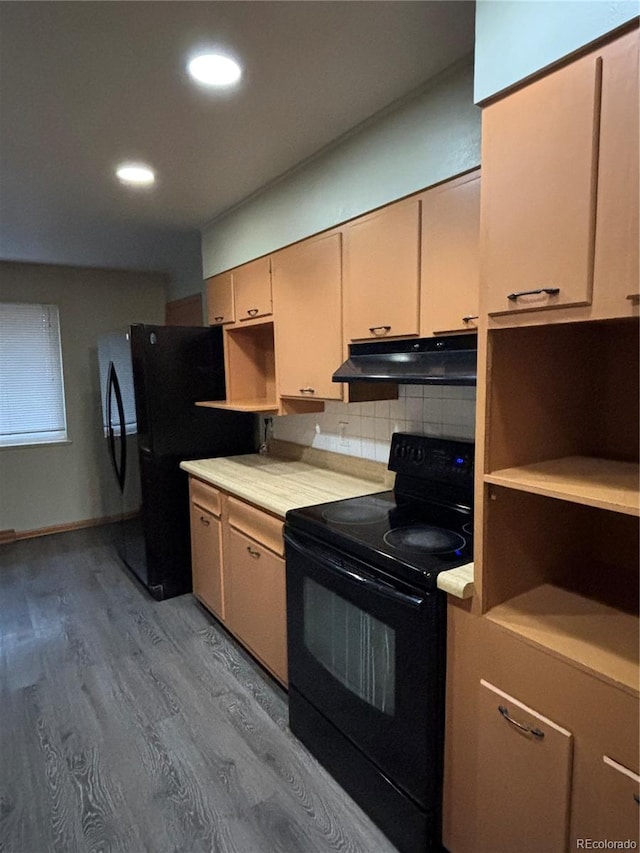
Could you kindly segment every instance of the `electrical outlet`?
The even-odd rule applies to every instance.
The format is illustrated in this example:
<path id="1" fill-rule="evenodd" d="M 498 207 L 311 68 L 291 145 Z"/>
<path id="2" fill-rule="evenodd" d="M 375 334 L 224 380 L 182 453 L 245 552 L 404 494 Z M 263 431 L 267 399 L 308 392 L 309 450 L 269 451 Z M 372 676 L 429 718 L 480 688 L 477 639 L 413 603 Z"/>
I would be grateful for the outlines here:
<path id="1" fill-rule="evenodd" d="M 339 422 L 338 426 L 339 434 L 339 446 L 347 448 L 349 447 L 349 438 L 346 431 L 348 426 L 348 422 Z"/>

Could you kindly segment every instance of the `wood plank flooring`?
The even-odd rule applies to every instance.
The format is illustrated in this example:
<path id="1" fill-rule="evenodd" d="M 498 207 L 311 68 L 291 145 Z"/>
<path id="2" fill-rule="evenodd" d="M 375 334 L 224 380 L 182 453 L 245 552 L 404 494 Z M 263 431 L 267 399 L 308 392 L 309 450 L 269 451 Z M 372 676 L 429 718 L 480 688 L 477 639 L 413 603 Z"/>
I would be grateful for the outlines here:
<path id="1" fill-rule="evenodd" d="M 395 849 L 288 730 L 286 696 L 189 595 L 155 603 L 121 565 L 111 548 L 109 527 L 70 532 L 0 546 L 0 853 L 302 853 L 394 853 Z"/>

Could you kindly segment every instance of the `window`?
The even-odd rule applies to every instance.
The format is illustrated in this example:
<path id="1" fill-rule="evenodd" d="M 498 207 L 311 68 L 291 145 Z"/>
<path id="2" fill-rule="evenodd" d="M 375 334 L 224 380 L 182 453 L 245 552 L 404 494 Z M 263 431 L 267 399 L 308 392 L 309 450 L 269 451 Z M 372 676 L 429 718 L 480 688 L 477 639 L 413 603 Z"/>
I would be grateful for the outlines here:
<path id="1" fill-rule="evenodd" d="M 0 446 L 11 446 L 57 442 L 67 439 L 65 404 L 58 309 L 56 305 L 0 303 Z"/>

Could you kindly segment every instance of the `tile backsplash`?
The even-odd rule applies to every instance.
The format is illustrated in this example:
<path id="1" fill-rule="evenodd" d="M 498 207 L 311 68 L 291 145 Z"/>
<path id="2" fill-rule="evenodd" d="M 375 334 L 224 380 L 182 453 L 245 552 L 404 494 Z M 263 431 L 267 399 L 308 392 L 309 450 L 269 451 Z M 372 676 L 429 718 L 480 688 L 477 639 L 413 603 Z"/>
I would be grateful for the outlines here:
<path id="1" fill-rule="evenodd" d="M 274 438 L 302 445 L 382 462 L 388 461 L 391 436 L 396 431 L 416 432 L 441 437 L 474 440 L 476 387 L 402 385 L 399 390 L 399 400 L 355 403 L 326 402 L 324 413 L 274 417 L 272 433 Z"/>

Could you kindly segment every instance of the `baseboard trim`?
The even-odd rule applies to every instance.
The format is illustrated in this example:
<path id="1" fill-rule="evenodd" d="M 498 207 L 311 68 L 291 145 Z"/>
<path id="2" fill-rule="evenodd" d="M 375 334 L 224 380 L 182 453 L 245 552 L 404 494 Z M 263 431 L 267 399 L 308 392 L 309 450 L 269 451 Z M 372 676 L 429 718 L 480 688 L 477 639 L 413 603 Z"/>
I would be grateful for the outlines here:
<path id="1" fill-rule="evenodd" d="M 0 543 L 40 537 L 62 533 L 80 529 L 94 527 L 116 522 L 122 519 L 126 520 L 138 516 L 140 512 L 131 512 L 123 515 L 107 516 L 98 518 L 88 519 L 35 529 L 20 531 L 6 531 L 13 533 L 13 538 L 4 539 L 0 537 Z"/>
<path id="2" fill-rule="evenodd" d="M 4 530 L 0 530 L 0 544 L 14 542 L 16 539 L 16 531 L 13 529 L 6 529 Z"/>

